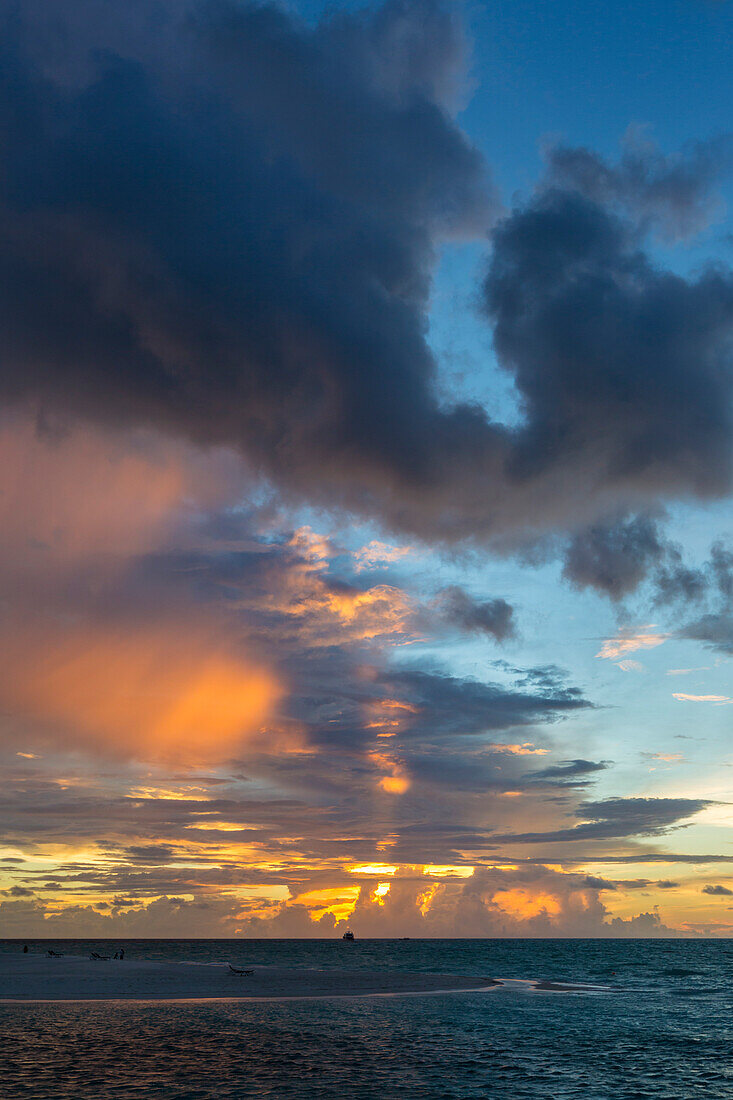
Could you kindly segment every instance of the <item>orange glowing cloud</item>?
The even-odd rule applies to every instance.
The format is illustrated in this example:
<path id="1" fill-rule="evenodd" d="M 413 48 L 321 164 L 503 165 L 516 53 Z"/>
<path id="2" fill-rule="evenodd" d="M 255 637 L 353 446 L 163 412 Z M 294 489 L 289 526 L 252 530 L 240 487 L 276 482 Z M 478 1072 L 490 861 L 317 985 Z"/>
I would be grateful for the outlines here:
<path id="1" fill-rule="evenodd" d="M 283 689 L 270 671 L 223 646 L 221 639 L 197 625 L 175 622 L 162 626 L 137 626 L 115 631 L 93 626 L 16 632 L 0 669 L 0 704 L 27 728 L 44 731 L 66 747 L 91 748 L 106 754 L 188 761 L 225 755 L 246 743 L 266 738 L 265 726 Z"/>
<path id="2" fill-rule="evenodd" d="M 290 538 L 289 543 L 313 569 L 324 569 L 330 557 L 334 555 L 334 550 L 328 538 L 313 531 L 311 527 L 307 525 L 297 529 Z"/>
<path id="3" fill-rule="evenodd" d="M 486 746 L 491 751 L 497 753 L 505 753 L 513 755 L 547 755 L 550 750 L 536 747 L 530 742 L 518 744 L 507 744 L 499 743 Z"/>
<path id="4" fill-rule="evenodd" d="M 438 877 L 445 877 L 470 878 L 474 872 L 474 867 L 470 865 L 466 866 L 462 865 L 443 865 L 429 864 L 423 866 L 422 870 L 423 874 Z"/>
<path id="5" fill-rule="evenodd" d="M 297 628 L 299 636 L 310 645 L 326 646 L 394 637 L 402 641 L 411 633 L 415 618 L 415 607 L 409 596 L 401 589 L 388 585 L 376 585 L 364 590 L 333 585 L 324 574 L 329 564 L 327 555 L 331 550 L 327 540 L 306 528 L 298 531 L 289 544 L 297 551 L 299 558 L 291 564 L 287 574 L 282 576 L 278 588 L 258 596 L 255 605 L 288 617 Z"/>
<path id="6" fill-rule="evenodd" d="M 401 775 L 396 775 L 382 777 L 379 782 L 381 789 L 388 793 L 395 794 L 401 794 L 406 792 L 410 787 L 410 780 Z"/>
<path id="7" fill-rule="evenodd" d="M 373 897 L 379 906 L 384 905 L 384 899 L 389 894 L 391 885 L 389 882 L 380 882 L 373 892 Z"/>
<path id="8" fill-rule="evenodd" d="M 526 889 L 518 888 L 497 891 L 493 896 L 493 902 L 505 913 L 517 920 L 522 921 L 544 914 L 551 916 L 557 916 L 561 911 L 560 901 L 554 895 L 544 892 L 533 893 Z"/>
<path id="9" fill-rule="evenodd" d="M 373 752 L 368 754 L 370 760 L 382 769 L 387 770 L 390 774 L 384 776 L 379 779 L 378 784 L 386 793 L 395 794 L 403 794 L 411 787 L 410 779 L 405 775 L 404 770 L 399 763 L 384 753 Z"/>
<path id="10" fill-rule="evenodd" d="M 360 892 L 360 886 L 344 886 L 338 889 L 316 889 L 296 896 L 292 901 L 292 905 L 302 905 L 306 907 L 311 920 L 317 920 L 326 914 L 331 913 L 338 920 L 347 920 L 353 912 Z"/>
<path id="11" fill-rule="evenodd" d="M 401 590 L 388 585 L 378 585 L 364 591 L 342 592 L 328 592 L 325 596 L 325 609 L 349 628 L 349 637 L 367 640 L 389 634 L 402 633 L 407 630 L 408 621 L 413 612 L 411 601 Z"/>
<path id="12" fill-rule="evenodd" d="M 394 875 L 397 870 L 397 866 L 386 864 L 375 863 L 373 864 L 368 864 L 351 866 L 347 869 L 352 873 L 358 874 L 379 875 Z"/>
<path id="13" fill-rule="evenodd" d="M 365 722 L 365 728 L 378 730 L 377 736 L 381 738 L 391 737 L 404 727 L 405 723 L 410 717 L 419 713 L 419 707 L 403 701 L 388 698 L 371 702 L 367 708 L 367 715 L 372 719 Z"/>
<path id="14" fill-rule="evenodd" d="M 435 898 L 441 894 L 441 887 L 437 884 L 433 884 L 425 890 L 419 893 L 416 898 L 416 906 L 422 917 L 424 917 L 429 913 L 433 905 Z"/>

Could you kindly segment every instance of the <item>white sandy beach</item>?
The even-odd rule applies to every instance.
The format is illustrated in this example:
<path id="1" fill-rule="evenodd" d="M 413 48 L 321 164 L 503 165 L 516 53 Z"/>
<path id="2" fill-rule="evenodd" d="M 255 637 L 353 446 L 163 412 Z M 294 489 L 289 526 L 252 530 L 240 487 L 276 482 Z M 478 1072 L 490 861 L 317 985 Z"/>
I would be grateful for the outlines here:
<path id="1" fill-rule="evenodd" d="M 418 972 L 322 970 L 294 969 L 252 966 L 252 975 L 238 976 L 229 971 L 226 958 L 220 964 L 126 960 L 95 961 L 83 956 L 46 957 L 40 954 L 4 954 L 0 955 L 0 1001 L 136 999 L 277 998 L 352 996 L 423 993 L 488 988 L 495 984 L 492 978 Z"/>

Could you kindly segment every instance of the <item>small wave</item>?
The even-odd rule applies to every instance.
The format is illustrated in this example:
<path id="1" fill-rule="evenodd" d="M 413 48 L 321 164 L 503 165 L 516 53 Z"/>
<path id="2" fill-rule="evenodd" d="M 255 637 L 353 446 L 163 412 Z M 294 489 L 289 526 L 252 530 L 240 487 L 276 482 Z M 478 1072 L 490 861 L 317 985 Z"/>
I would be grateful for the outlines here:
<path id="1" fill-rule="evenodd" d="M 533 983 L 535 991 L 558 992 L 583 993 L 607 993 L 612 991 L 610 987 L 606 985 L 600 985 L 585 983 L 578 983 L 562 981 L 546 980 L 541 980 Z"/>
<path id="2" fill-rule="evenodd" d="M 606 985 L 546 979 L 515 979 L 503 978 L 498 980 L 506 990 L 518 992 L 541 992 L 587 994 L 601 994 L 617 992 L 613 987 Z"/>

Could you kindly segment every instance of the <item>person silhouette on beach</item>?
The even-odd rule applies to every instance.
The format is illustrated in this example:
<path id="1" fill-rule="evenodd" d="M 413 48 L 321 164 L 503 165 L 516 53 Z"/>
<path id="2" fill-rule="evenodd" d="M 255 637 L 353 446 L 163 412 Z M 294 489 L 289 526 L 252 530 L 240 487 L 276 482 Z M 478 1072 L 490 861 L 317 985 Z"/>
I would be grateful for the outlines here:
<path id="1" fill-rule="evenodd" d="M 23 953 L 28 953 L 28 946 L 26 945 L 24 945 L 23 949 Z"/>

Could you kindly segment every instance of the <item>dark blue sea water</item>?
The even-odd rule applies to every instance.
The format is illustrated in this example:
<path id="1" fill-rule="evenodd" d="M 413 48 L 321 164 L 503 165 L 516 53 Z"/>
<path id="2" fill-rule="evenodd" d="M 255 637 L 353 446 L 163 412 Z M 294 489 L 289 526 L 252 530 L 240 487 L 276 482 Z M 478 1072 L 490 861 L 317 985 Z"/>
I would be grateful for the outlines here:
<path id="1" fill-rule="evenodd" d="M 279 965 L 427 970 L 604 986 L 597 992 L 538 992 L 512 986 L 489 992 L 403 997 L 271 1002 L 130 1002 L 0 1005 L 0 1097 L 75 1100 L 119 1098 L 381 1098 L 399 1097 L 624 1100 L 733 1097 L 733 941 L 486 940 L 436 941 L 236 941 L 125 941 L 128 957 Z M 118 947 L 117 941 L 28 941 L 32 951 L 54 948 L 76 954 Z M 0 950 L 18 950 L 18 943 L 0 942 Z"/>

